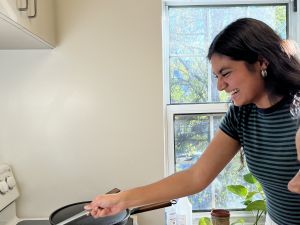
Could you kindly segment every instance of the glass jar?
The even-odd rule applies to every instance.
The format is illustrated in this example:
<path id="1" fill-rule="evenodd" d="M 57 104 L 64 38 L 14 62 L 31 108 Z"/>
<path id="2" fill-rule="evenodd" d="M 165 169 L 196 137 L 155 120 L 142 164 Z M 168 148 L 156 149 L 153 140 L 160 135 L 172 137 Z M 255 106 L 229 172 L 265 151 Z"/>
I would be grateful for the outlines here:
<path id="1" fill-rule="evenodd" d="M 211 220 L 213 225 L 230 225 L 230 212 L 228 210 L 220 209 L 213 209 L 211 212 Z"/>

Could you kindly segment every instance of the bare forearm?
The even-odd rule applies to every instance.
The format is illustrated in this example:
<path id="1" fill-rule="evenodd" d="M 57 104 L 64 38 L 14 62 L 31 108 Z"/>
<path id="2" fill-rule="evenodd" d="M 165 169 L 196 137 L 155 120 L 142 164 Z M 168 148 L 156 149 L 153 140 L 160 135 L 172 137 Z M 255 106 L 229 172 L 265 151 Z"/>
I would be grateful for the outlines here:
<path id="1" fill-rule="evenodd" d="M 140 205 L 148 204 L 156 202 L 166 201 L 177 198 L 196 193 L 200 191 L 209 184 L 200 185 L 199 178 L 196 180 L 193 173 L 190 169 L 185 171 L 179 172 L 159 181 L 152 184 L 132 189 L 121 193 L 121 198 L 123 199 L 125 204 L 129 207 Z M 192 182 L 197 181 L 198 182 Z"/>
<path id="2" fill-rule="evenodd" d="M 208 147 L 197 162 L 190 169 L 177 173 L 155 183 L 125 191 L 120 194 L 122 201 L 128 207 L 169 200 L 193 194 L 201 191 L 208 186 L 219 173 L 234 156 L 240 147 L 238 142 L 227 136 L 227 135 L 220 131 L 216 133 L 216 137 Z"/>
<path id="3" fill-rule="evenodd" d="M 99 195 L 89 204 L 85 206 L 85 209 L 91 210 L 91 215 L 95 217 L 113 215 L 127 208 L 169 200 L 189 195 L 199 192 L 209 185 L 211 182 L 234 156 L 240 147 L 239 143 L 221 131 L 218 131 L 213 140 L 209 145 L 200 158 L 192 167 L 187 170 L 177 173 L 159 181 L 145 186 L 135 188 L 115 194 L 107 195 Z"/>

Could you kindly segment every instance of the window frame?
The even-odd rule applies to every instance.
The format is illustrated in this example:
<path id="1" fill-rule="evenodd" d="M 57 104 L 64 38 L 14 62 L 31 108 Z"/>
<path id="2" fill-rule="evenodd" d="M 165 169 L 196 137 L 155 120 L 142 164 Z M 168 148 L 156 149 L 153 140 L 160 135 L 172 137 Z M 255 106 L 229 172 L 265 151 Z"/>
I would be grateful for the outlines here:
<path id="1" fill-rule="evenodd" d="M 198 104 L 168 105 L 167 108 L 167 124 L 168 124 L 166 133 L 167 135 L 167 140 L 173 140 L 166 142 L 168 151 L 165 151 L 165 176 L 172 175 L 175 171 L 175 164 L 174 141 L 174 116 L 178 115 L 189 114 L 222 114 L 228 111 L 228 103 L 200 103 L 202 104 Z"/>
<path id="2" fill-rule="evenodd" d="M 165 142 L 164 151 L 164 175 L 169 176 L 175 172 L 174 134 L 174 116 L 184 114 L 216 114 L 225 113 L 228 108 L 228 103 L 210 103 L 188 104 L 170 104 L 169 73 L 169 50 L 167 46 L 169 46 L 169 39 L 168 32 L 169 28 L 168 13 L 168 8 L 175 6 L 222 6 L 245 5 L 255 5 L 286 4 L 288 5 L 287 16 L 287 38 L 296 41 L 299 45 L 300 37 L 300 24 L 297 24 L 297 21 L 300 21 L 300 0 L 251 0 L 247 1 L 243 0 L 191 0 L 187 1 L 181 0 L 162 0 L 162 27 L 163 49 L 163 85 L 164 89 L 163 93 L 164 95 L 163 100 L 164 106 L 163 110 L 164 116 L 164 138 Z M 250 222 L 253 218 L 252 212 L 238 211 L 234 211 L 231 216 L 233 218 L 246 218 L 246 221 Z M 208 212 L 193 213 L 194 220 L 202 216 L 210 216 Z M 296 12 L 294 10 L 294 1 L 297 1 L 298 8 Z"/>

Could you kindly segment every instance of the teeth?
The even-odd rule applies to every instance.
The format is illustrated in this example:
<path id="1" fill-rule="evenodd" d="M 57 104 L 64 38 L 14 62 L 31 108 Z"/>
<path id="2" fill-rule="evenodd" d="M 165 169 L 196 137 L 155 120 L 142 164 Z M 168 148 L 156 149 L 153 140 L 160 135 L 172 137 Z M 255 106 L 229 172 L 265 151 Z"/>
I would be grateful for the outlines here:
<path id="1" fill-rule="evenodd" d="M 230 94 L 232 95 L 238 92 L 238 89 L 235 89 L 231 91 Z"/>

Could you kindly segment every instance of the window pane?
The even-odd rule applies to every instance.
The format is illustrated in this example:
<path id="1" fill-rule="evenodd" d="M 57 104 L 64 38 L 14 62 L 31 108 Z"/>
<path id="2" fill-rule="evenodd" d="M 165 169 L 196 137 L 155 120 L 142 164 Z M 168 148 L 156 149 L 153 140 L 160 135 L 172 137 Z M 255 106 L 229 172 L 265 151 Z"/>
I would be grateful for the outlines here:
<path id="1" fill-rule="evenodd" d="M 186 169 L 193 165 L 201 155 L 209 143 L 213 135 L 217 130 L 222 117 L 222 115 L 196 114 L 191 114 L 187 115 L 174 115 L 175 157 L 175 164 L 176 172 Z M 213 184 L 209 185 L 205 190 L 200 193 L 190 196 L 189 198 L 193 206 L 193 210 L 209 210 L 212 208 L 229 208 L 233 209 L 243 208 L 243 205 L 239 202 L 242 201 L 226 190 L 226 186 L 230 184 L 242 184 L 247 185 L 243 181 L 241 175 L 246 173 L 247 168 L 243 168 L 240 172 L 239 168 L 241 167 L 240 156 L 238 153 L 229 165 L 224 169 L 214 181 Z"/>
<path id="2" fill-rule="evenodd" d="M 228 97 L 225 93 L 217 91 L 216 84 L 216 80 L 212 77 L 210 65 L 206 58 L 208 48 L 216 34 L 220 31 L 227 25 L 237 19 L 243 17 L 252 17 L 264 21 L 276 31 L 282 38 L 286 39 L 287 35 L 287 5 L 259 5 L 255 6 L 225 6 L 205 7 L 201 6 L 187 7 L 169 7 L 169 60 L 170 100 L 171 104 L 186 103 L 223 102 L 228 101 Z"/>

